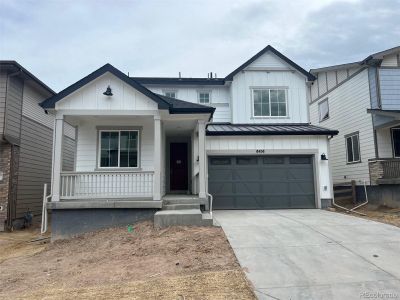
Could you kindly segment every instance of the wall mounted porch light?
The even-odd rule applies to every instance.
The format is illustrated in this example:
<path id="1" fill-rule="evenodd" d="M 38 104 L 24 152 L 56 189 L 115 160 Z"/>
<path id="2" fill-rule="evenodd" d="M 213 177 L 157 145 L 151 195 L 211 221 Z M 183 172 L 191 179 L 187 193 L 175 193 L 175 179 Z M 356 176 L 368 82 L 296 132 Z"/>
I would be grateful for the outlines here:
<path id="1" fill-rule="evenodd" d="M 103 94 L 104 95 L 108 96 L 112 96 L 113 94 L 110 86 L 108 86 L 106 90 Z"/>
<path id="2" fill-rule="evenodd" d="M 322 161 L 326 161 L 329 159 L 327 158 L 325 153 L 322 153 L 321 155 L 321 159 Z"/>

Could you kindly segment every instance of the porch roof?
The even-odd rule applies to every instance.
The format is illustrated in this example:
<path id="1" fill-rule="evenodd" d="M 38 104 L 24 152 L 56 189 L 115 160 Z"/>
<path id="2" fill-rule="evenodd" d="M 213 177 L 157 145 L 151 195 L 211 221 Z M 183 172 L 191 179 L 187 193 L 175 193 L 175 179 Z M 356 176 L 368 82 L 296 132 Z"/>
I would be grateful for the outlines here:
<path id="1" fill-rule="evenodd" d="M 181 100 L 173 98 L 158 94 L 156 94 L 166 102 L 168 103 L 169 107 L 169 111 L 171 114 L 198 113 L 209 113 L 213 114 L 215 110 L 215 108 L 213 107 L 199 104 Z"/>
<path id="2" fill-rule="evenodd" d="M 220 123 L 212 123 L 207 126 L 206 130 L 206 134 L 209 136 L 246 135 L 337 135 L 339 131 L 325 128 L 308 124 L 242 124 Z"/>

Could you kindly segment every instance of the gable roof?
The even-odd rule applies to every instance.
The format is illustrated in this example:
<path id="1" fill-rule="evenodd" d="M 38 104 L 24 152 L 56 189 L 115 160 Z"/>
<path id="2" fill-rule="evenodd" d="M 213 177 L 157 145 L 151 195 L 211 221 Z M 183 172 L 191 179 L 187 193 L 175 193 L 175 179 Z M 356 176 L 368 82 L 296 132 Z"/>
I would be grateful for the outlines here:
<path id="1" fill-rule="evenodd" d="M 223 78 L 192 78 L 172 77 L 130 77 L 141 84 L 163 84 L 186 85 L 224 85 L 225 83 L 225 79 Z"/>
<path id="2" fill-rule="evenodd" d="M 203 105 L 195 103 L 185 101 L 174 98 L 168 97 L 163 95 L 157 94 L 160 97 L 166 102 L 170 105 L 169 110 L 169 112 L 173 114 L 186 113 L 209 113 L 213 114 L 216 108 L 212 107 Z"/>
<path id="3" fill-rule="evenodd" d="M 114 75 L 118 78 L 134 88 L 151 99 L 155 101 L 158 105 L 158 109 L 169 109 L 169 105 L 159 96 L 149 90 L 108 63 L 103 66 L 80 80 L 66 88 L 57 94 L 43 101 L 40 105 L 45 109 L 54 108 L 56 103 L 67 96 L 71 94 L 80 88 L 94 80 L 107 72 L 109 72 Z"/>
<path id="4" fill-rule="evenodd" d="M 248 60 L 232 72 L 225 77 L 225 80 L 227 80 L 231 81 L 236 74 L 245 68 L 265 53 L 270 52 L 274 54 L 294 68 L 301 73 L 306 76 L 309 81 L 311 81 L 315 80 L 315 77 L 304 69 L 278 51 L 274 48 L 272 46 L 268 45 L 263 49 Z"/>
<path id="5" fill-rule="evenodd" d="M 13 71 L 14 72 L 19 71 L 44 89 L 44 90 L 53 95 L 56 94 L 52 89 L 30 72 L 17 62 L 13 60 L 0 60 L 0 70 L 8 69 L 12 69 Z"/>
<path id="6" fill-rule="evenodd" d="M 389 49 L 372 54 L 360 61 L 353 62 L 349 63 L 334 65 L 329 66 L 320 68 L 310 69 L 310 73 L 314 74 L 319 72 L 323 72 L 333 70 L 348 68 L 355 67 L 359 67 L 363 65 L 373 65 L 378 63 L 379 65 L 382 60 L 383 60 L 384 56 L 390 55 L 395 53 L 400 52 L 400 46 L 398 46 Z"/>

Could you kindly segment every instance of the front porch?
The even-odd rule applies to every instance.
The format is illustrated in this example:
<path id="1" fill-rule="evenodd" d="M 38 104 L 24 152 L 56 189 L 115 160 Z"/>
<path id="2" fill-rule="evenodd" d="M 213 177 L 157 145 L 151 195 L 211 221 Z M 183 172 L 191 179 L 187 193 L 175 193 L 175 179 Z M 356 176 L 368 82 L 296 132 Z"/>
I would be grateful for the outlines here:
<path id="1" fill-rule="evenodd" d="M 191 198 L 197 198 L 199 204 L 208 209 L 206 193 L 205 168 L 206 163 L 205 152 L 205 121 L 203 115 L 179 115 L 173 116 L 154 113 L 153 115 L 108 115 L 104 116 L 65 114 L 57 118 L 54 136 L 52 195 L 48 208 L 55 209 L 104 208 L 163 208 L 164 196 L 169 195 L 168 200 L 172 197 L 182 202 Z M 66 170 L 60 162 L 62 161 L 63 128 L 64 120 L 76 128 L 77 143 L 75 153 L 73 170 Z"/>

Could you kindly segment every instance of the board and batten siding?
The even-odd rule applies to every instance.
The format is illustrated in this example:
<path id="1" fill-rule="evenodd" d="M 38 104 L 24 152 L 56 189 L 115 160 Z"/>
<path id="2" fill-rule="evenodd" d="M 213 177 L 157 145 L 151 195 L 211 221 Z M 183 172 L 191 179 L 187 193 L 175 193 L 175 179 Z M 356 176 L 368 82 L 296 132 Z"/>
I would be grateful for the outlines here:
<path id="1" fill-rule="evenodd" d="M 118 110 L 149 110 L 154 111 L 158 109 L 157 103 L 141 93 L 112 74 L 108 72 L 69 95 L 60 101 L 56 103 L 56 110 L 80 110 L 78 111 L 91 110 L 107 111 Z M 105 96 L 103 93 L 109 85 L 111 87 L 113 95 L 112 97 Z"/>
<path id="2" fill-rule="evenodd" d="M 332 129 L 339 130 L 339 134 L 331 139 L 330 144 L 330 156 L 328 157 L 331 163 L 333 179 L 334 183 L 342 182 L 352 180 L 356 180 L 358 185 L 362 181 L 369 182 L 369 176 L 368 159 L 375 158 L 375 153 L 372 120 L 371 114 L 367 114 L 367 110 L 370 106 L 370 100 L 368 70 L 365 69 L 329 93 L 322 99 L 311 103 L 310 108 L 310 118 L 312 124 Z M 361 163 L 347 164 L 345 141 L 345 135 L 359 131 L 360 143 Z M 329 119 L 319 123 L 319 113 L 318 104 L 328 97 L 329 109 Z"/>
<path id="3" fill-rule="evenodd" d="M 20 143 L 21 120 L 22 110 L 23 81 L 17 77 L 13 76 L 8 78 L 6 102 L 5 107 L 4 135 L 9 139 L 18 144 Z"/>
<path id="4" fill-rule="evenodd" d="M 305 81 L 305 77 L 296 72 L 288 71 L 244 71 L 235 75 L 231 85 L 232 103 L 232 123 L 308 123 L 307 98 L 307 89 Z M 277 88 L 279 87 L 287 88 L 287 109 L 288 117 L 253 117 L 252 96 L 252 88 Z"/>
<path id="5" fill-rule="evenodd" d="M 228 87 L 202 86 L 195 87 L 177 86 L 170 85 L 166 86 L 156 85 L 158 86 L 150 85 L 145 86 L 155 93 L 164 95 L 166 91 L 176 91 L 176 98 L 185 101 L 195 103 L 199 103 L 198 97 L 198 93 L 202 91 L 206 91 L 211 93 L 211 103 L 208 105 L 216 108 L 213 117 L 213 122 L 231 122 L 231 118 L 230 95 Z M 206 103 L 201 105 L 207 105 Z"/>
<path id="6" fill-rule="evenodd" d="M 81 172 L 93 172 L 98 168 L 98 164 L 97 160 L 98 156 L 98 131 L 97 127 L 114 129 L 119 127 L 123 128 L 130 127 L 141 127 L 141 133 L 139 138 L 140 148 L 139 154 L 140 158 L 140 169 L 144 171 L 154 171 L 154 119 L 151 117 L 131 117 L 133 118 L 111 119 L 105 120 L 90 118 L 80 121 L 78 126 L 77 137 L 76 171 Z M 107 168 L 101 170 L 107 171 Z"/>
<path id="7" fill-rule="evenodd" d="M 400 68 L 392 68 L 388 69 L 384 68 L 380 68 L 379 71 L 380 93 L 381 107 L 384 110 L 400 110 Z"/>
<path id="8" fill-rule="evenodd" d="M 206 150 L 208 155 L 261 155 L 256 153 L 257 148 L 265 151 L 264 155 L 273 154 L 277 155 L 288 154 L 315 154 L 318 162 L 317 167 L 317 172 L 315 175 L 319 183 L 319 194 L 321 199 L 331 199 L 332 195 L 330 178 L 329 161 L 320 161 L 320 155 L 324 153 L 328 154 L 329 143 L 326 136 L 218 136 L 207 136 L 206 141 Z"/>
<path id="9" fill-rule="evenodd" d="M 7 81 L 7 73 L 4 71 L 0 71 L 0 137 L 4 132 L 4 124 L 5 110 L 6 101 Z"/>

